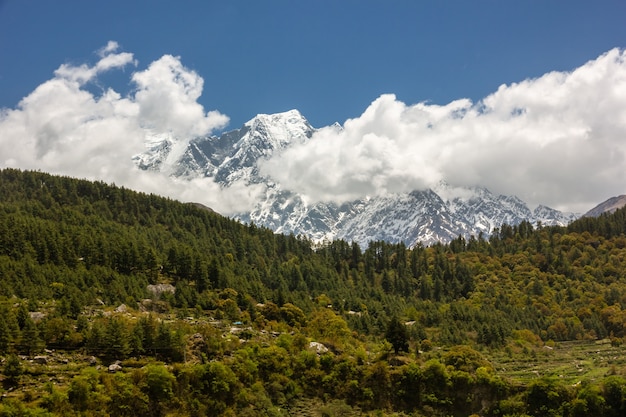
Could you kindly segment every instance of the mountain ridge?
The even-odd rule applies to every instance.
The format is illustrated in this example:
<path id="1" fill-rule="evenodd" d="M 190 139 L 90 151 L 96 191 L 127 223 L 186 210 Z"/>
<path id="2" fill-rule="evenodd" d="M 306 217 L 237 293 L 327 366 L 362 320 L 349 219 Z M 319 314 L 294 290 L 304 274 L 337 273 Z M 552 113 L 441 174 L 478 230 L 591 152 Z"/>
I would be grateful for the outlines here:
<path id="1" fill-rule="evenodd" d="M 384 240 L 393 243 L 402 242 L 408 246 L 446 242 L 461 236 L 487 236 L 504 223 L 514 225 L 524 221 L 546 225 L 566 225 L 579 216 L 573 213 L 564 213 L 541 205 L 531 212 L 525 202 L 514 196 L 495 195 L 485 188 L 479 186 L 462 189 L 464 197 L 443 198 L 449 187 L 443 181 L 437 188 L 370 197 L 339 204 L 332 202 L 309 203 L 303 196 L 285 189 L 271 178 L 262 175 L 259 168 L 260 162 L 276 153 L 310 140 L 318 129 L 314 128 L 297 109 L 281 113 L 258 115 L 239 128 L 214 136 L 192 139 L 176 163 L 172 166 L 171 153 L 175 144 L 166 136 L 159 144 L 158 139 L 147 142 L 147 151 L 133 158 L 140 168 L 162 171 L 176 177 L 189 178 L 207 177 L 226 189 L 236 183 L 264 185 L 264 191 L 252 210 L 235 214 L 233 217 L 244 222 L 265 226 L 277 232 L 306 236 L 315 241 L 342 239 L 365 245 L 370 241 Z"/>
<path id="2" fill-rule="evenodd" d="M 605 213 L 612 213 L 621 208 L 626 206 L 626 195 L 618 195 L 610 198 L 599 204 L 584 214 L 582 217 L 597 217 Z"/>

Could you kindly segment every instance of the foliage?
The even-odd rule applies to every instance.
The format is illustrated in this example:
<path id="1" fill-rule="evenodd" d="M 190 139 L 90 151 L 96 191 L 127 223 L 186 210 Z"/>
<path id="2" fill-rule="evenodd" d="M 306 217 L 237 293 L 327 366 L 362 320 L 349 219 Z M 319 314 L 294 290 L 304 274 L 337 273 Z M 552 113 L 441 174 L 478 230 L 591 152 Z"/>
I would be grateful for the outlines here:
<path id="1" fill-rule="evenodd" d="M 20 376 L 24 373 L 23 367 L 19 358 L 14 354 L 10 354 L 6 359 L 4 365 L 3 373 L 7 380 L 11 383 L 15 384 L 19 382 Z"/>
<path id="2" fill-rule="evenodd" d="M 595 219 L 583 218 L 563 228 L 528 224 L 502 225 L 489 237 L 460 237 L 447 244 L 410 248 L 401 243 L 371 242 L 366 249 L 344 241 L 314 243 L 305 238 L 276 234 L 262 227 L 241 224 L 204 208 L 101 183 L 9 169 L 0 170 L 0 342 L 5 388 L 14 390 L 0 405 L 0 415 L 108 415 L 131 416 L 184 415 L 274 415 L 309 398 L 322 403 L 323 414 L 400 413 L 419 415 L 623 415 L 626 411 L 626 370 L 622 358 L 626 331 L 626 209 Z M 587 379 L 546 370 L 554 359 L 551 353 L 571 344 L 597 344 L 612 352 L 607 366 Z M 502 376 L 503 369 L 532 363 L 542 372 L 540 377 Z M 34 357 L 52 352 L 66 359 L 37 364 Z M 108 373 L 106 364 L 122 364 L 117 373 Z M 105 366 L 99 370 L 87 363 L 95 360 Z"/>
<path id="3" fill-rule="evenodd" d="M 396 354 L 397 354 L 401 351 L 407 352 L 409 348 L 408 341 L 408 335 L 406 327 L 403 323 L 400 323 L 399 319 L 395 316 L 391 318 L 386 330 L 385 335 L 386 340 L 391 343 Z"/>

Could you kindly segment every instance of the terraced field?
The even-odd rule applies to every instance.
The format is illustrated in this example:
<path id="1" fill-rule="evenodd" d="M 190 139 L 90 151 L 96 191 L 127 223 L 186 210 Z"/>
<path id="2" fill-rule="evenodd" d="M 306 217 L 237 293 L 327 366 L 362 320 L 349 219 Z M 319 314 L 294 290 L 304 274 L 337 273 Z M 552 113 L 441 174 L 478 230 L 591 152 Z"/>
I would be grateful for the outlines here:
<path id="1" fill-rule="evenodd" d="M 552 347 L 546 346 L 532 350 L 527 354 L 515 354 L 510 356 L 503 352 L 499 352 L 494 356 L 490 358 L 498 373 L 514 382 L 526 384 L 539 377 L 548 376 L 556 376 L 563 379 L 566 383 L 574 385 L 584 380 L 594 380 L 626 369 L 626 346 L 612 346 L 608 339 L 596 341 L 581 341 L 561 342 Z"/>

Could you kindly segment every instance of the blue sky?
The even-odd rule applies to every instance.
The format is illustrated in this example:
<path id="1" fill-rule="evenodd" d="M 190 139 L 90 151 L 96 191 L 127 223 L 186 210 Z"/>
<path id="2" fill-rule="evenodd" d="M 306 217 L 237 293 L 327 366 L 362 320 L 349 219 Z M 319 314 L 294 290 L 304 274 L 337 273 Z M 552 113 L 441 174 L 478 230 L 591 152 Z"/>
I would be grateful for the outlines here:
<path id="1" fill-rule="evenodd" d="M 208 179 L 180 183 L 163 174 L 140 172 L 131 159 L 157 138 L 169 138 L 177 151 L 183 150 L 191 138 L 237 128 L 257 114 L 297 109 L 318 129 L 339 121 L 344 130 L 322 129 L 305 144 L 292 147 L 262 163 L 262 172 L 283 187 L 304 195 L 308 201 L 348 201 L 355 198 L 423 189 L 447 182 L 453 192 L 463 193 L 463 187 L 483 186 L 495 193 L 517 196 L 533 207 L 541 204 L 567 211 L 583 212 L 610 197 L 626 193 L 626 3 L 622 0 L 427 1 L 379 0 L 162 1 L 0 0 L 0 166 L 33 169 L 111 182 L 188 201 L 199 201 L 227 214 L 253 206 L 258 196 L 245 183 L 226 191 Z"/>
<path id="2" fill-rule="evenodd" d="M 465 1 L 280 0 L 260 1 L 166 1 L 0 0 L 0 107 L 13 107 L 64 63 L 94 63 L 97 59 L 94 52 L 111 40 L 118 42 L 122 50 L 134 53 L 140 69 L 165 54 L 180 56 L 183 64 L 204 78 L 204 91 L 199 101 L 207 110 L 217 109 L 231 118 L 229 128 L 236 128 L 258 113 L 272 113 L 297 108 L 317 127 L 360 115 L 370 103 L 383 93 L 393 93 L 406 103 L 431 102 L 443 105 L 455 99 L 469 98 L 476 102 L 496 90 L 500 84 L 517 82 L 553 71 L 571 70 L 615 47 L 624 47 L 626 43 L 626 1 L 614 1 Z M 128 73 L 109 74 L 101 78 L 121 92 L 129 88 Z"/>

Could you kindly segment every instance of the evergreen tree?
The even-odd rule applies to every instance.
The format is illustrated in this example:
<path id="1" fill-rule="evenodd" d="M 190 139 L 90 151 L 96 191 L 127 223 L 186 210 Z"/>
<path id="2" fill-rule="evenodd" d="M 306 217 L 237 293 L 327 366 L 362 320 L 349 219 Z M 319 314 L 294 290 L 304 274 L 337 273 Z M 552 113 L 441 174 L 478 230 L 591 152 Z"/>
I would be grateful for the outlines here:
<path id="1" fill-rule="evenodd" d="M 4 354 L 8 351 L 10 343 L 12 339 L 11 332 L 5 320 L 0 320 L 0 354 Z"/>
<path id="2" fill-rule="evenodd" d="M 18 356 L 14 354 L 10 354 L 6 359 L 4 366 L 3 372 L 8 381 L 14 384 L 18 384 L 20 377 L 24 371 L 20 360 Z"/>
<path id="3" fill-rule="evenodd" d="M 105 335 L 105 348 L 106 354 L 112 357 L 126 357 L 131 352 L 130 337 L 126 324 L 119 318 L 112 317 L 107 321 Z"/>
<path id="4" fill-rule="evenodd" d="M 408 336 L 406 326 L 402 323 L 399 320 L 396 316 L 393 316 L 388 324 L 387 329 L 385 335 L 386 340 L 391 343 L 396 354 L 397 354 L 401 351 L 408 352 L 409 347 L 408 342 Z"/>
<path id="5" fill-rule="evenodd" d="M 43 349 L 44 344 L 40 336 L 40 333 L 38 328 L 34 321 L 29 317 L 26 321 L 22 330 L 21 335 L 21 346 L 23 351 L 29 355 L 37 353 Z"/>

